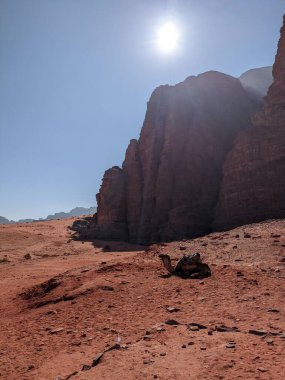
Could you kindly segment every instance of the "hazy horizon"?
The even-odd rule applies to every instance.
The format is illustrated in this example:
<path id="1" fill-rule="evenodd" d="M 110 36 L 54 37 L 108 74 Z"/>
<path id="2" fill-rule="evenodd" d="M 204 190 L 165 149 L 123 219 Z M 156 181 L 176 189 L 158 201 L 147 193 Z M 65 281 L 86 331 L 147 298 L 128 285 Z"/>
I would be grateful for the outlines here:
<path id="1" fill-rule="evenodd" d="M 283 0 L 255 0 L 249 1 L 206 0 L 199 4 L 194 1 L 158 1 L 141 0 L 97 1 L 85 0 L 79 4 L 76 0 L 39 1 L 29 0 L 0 0 L 0 127 L 0 215 L 13 220 L 30 218 L 35 219 L 77 207 L 96 207 L 95 195 L 98 191 L 105 170 L 114 165 L 121 165 L 129 139 L 138 138 L 146 109 L 146 103 L 155 87 L 162 84 L 173 84 L 183 81 L 186 77 L 210 70 L 216 70 L 238 77 L 249 69 L 273 65 L 285 5 Z M 179 49 L 172 55 L 163 55 L 157 49 L 153 41 L 157 27 L 169 19 L 174 20 L 180 30 Z"/>

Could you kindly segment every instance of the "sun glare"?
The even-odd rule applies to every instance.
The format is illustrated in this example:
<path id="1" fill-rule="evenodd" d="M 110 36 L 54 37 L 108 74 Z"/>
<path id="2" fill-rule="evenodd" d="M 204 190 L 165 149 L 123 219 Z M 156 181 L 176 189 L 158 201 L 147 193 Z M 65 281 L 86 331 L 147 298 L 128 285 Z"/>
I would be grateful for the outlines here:
<path id="1" fill-rule="evenodd" d="M 162 52 L 169 53 L 175 50 L 177 43 L 179 35 L 178 31 L 176 27 L 172 22 L 169 22 L 165 24 L 158 30 L 157 43 L 158 46 Z"/>

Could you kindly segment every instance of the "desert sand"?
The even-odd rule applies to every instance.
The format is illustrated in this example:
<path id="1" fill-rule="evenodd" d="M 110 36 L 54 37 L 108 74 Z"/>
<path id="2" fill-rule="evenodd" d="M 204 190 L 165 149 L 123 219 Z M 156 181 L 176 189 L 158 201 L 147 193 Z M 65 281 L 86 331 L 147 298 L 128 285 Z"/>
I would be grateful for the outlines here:
<path id="1" fill-rule="evenodd" d="M 72 239 L 74 233 L 68 228 L 75 219 L 0 226 L 0 378 L 13 380 L 78 379 L 82 380 L 101 379 L 115 380 L 122 379 L 178 379 L 285 379 L 285 319 L 284 315 L 285 253 L 285 220 L 274 220 L 241 227 L 227 232 L 215 233 L 197 239 L 154 245 L 150 247 L 136 246 L 119 242 L 79 241 Z M 199 251 L 204 261 L 210 265 L 213 276 L 203 279 L 183 279 L 168 275 L 157 256 L 161 253 L 168 253 L 175 260 L 183 254 Z M 104 352 L 103 357 L 94 361 L 99 354 Z M 108 244 L 111 249 L 101 249 Z"/>

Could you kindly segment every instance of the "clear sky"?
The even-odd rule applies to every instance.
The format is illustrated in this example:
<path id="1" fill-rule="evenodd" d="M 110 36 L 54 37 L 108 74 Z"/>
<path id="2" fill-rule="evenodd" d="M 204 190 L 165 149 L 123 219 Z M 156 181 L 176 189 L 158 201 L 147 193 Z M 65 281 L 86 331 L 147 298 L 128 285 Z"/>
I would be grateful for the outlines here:
<path id="1" fill-rule="evenodd" d="M 76 206 L 95 206 L 95 195 L 98 191 L 104 171 L 114 165 L 121 165 L 129 139 L 138 137 L 143 122 L 147 101 L 155 87 L 161 84 L 180 82 L 188 76 L 210 70 L 217 70 L 236 76 L 251 68 L 271 65 L 274 60 L 285 4 L 284 0 L 178 0 L 174 1 L 158 0 L 0 0 L 0 215 L 11 219 L 44 217 L 51 213 L 68 210 Z M 158 27 L 169 20 L 174 21 L 180 31 L 179 48 L 172 54 L 162 54 L 154 42 Z"/>

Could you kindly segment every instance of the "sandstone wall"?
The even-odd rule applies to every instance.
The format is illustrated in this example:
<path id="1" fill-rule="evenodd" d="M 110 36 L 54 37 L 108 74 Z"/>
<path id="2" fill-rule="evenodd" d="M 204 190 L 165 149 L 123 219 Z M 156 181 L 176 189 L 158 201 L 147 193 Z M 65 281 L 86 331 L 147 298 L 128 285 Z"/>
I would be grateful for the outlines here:
<path id="1" fill-rule="evenodd" d="M 210 72 L 194 77 L 190 77 L 175 86 L 161 86 L 154 91 L 149 102 L 145 119 L 139 140 L 131 140 L 122 169 L 115 167 L 105 173 L 100 191 L 97 197 L 98 203 L 97 224 L 94 232 L 97 238 L 127 240 L 132 242 L 147 243 L 201 235 L 208 232 L 212 223 L 222 177 L 222 168 L 226 155 L 231 148 L 238 132 L 248 127 L 250 123 L 250 118 L 255 106 L 237 79 L 217 72 Z"/>
<path id="2" fill-rule="evenodd" d="M 263 220 L 271 218 L 285 217 L 285 15 L 282 30 L 273 71 L 274 80 L 268 92 L 265 106 L 252 119 L 253 125 L 238 136 L 234 146 L 228 157 L 224 166 L 223 182 L 218 204 L 216 210 L 216 217 L 213 225 L 213 229 L 224 229 L 239 225 Z"/>

